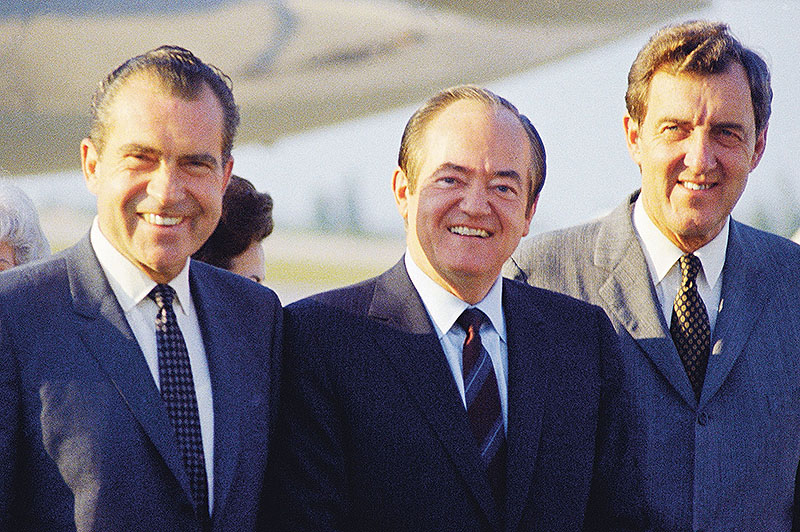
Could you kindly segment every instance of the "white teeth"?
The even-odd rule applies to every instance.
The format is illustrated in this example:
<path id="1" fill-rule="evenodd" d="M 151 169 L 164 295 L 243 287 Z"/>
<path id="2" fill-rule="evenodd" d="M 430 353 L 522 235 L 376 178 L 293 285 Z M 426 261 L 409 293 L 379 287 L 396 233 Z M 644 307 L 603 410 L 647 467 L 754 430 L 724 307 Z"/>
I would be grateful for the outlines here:
<path id="1" fill-rule="evenodd" d="M 689 182 L 682 182 L 682 185 L 687 188 L 691 190 L 695 190 L 697 191 L 710 189 L 712 185 L 708 184 L 701 184 Z"/>
<path id="2" fill-rule="evenodd" d="M 166 217 L 151 213 L 144 213 L 143 217 L 147 223 L 155 225 L 166 226 L 171 226 L 176 225 L 182 221 L 183 217 Z"/>
<path id="3" fill-rule="evenodd" d="M 490 236 L 489 232 L 481 229 L 477 229 L 464 226 L 455 226 L 450 228 L 450 232 L 464 236 L 475 236 L 483 238 L 486 238 Z"/>

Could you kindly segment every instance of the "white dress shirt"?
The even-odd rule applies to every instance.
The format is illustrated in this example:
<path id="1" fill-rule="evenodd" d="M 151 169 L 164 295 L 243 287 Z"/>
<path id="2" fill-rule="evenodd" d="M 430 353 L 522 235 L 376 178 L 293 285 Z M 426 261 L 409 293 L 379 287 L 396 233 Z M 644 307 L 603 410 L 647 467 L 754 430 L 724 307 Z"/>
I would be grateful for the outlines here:
<path id="1" fill-rule="evenodd" d="M 678 261 L 684 253 L 657 228 L 647 214 L 639 197 L 635 204 L 633 212 L 633 225 L 647 261 L 649 270 L 666 323 L 670 326 L 674 302 L 681 283 L 681 273 Z M 697 289 L 707 309 L 712 338 L 721 303 L 722 271 L 725 261 L 730 224 L 729 216 L 722 229 L 717 236 L 708 243 L 694 252 L 703 265 L 697 279 Z"/>
<path id="2" fill-rule="evenodd" d="M 472 306 L 452 294 L 429 277 L 419 268 L 407 249 L 404 258 L 406 268 L 412 283 L 419 294 L 431 320 L 444 351 L 456 385 L 466 409 L 466 400 L 463 380 L 462 361 L 463 346 L 467 333 L 455 322 L 463 311 Z M 507 348 L 506 325 L 502 305 L 502 277 L 499 275 L 488 294 L 474 306 L 482 311 L 489 318 L 489 322 L 484 322 L 480 329 L 481 342 L 491 358 L 497 380 L 504 425 L 507 432 Z"/>
<path id="3" fill-rule="evenodd" d="M 158 307 L 148 295 L 157 284 L 118 251 L 101 232 L 97 217 L 95 217 L 90 234 L 91 243 L 99 262 L 141 349 L 156 385 L 160 389 L 155 323 Z M 176 292 L 173 307 L 187 347 L 197 401 L 208 486 L 209 514 L 213 506 L 214 421 L 211 384 L 208 365 L 196 310 L 190 293 L 189 280 L 189 258 L 179 274 L 168 283 Z"/>

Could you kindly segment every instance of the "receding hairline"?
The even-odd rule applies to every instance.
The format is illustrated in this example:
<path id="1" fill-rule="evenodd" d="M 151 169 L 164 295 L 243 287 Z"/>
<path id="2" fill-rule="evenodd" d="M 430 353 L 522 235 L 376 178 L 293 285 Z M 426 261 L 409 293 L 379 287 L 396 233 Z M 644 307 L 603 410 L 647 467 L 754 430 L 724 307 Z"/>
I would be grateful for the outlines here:
<path id="1" fill-rule="evenodd" d="M 725 65 L 724 69 L 717 72 L 707 72 L 688 69 L 672 64 L 663 64 L 654 71 L 648 82 L 644 100 L 643 113 L 640 122 L 644 122 L 649 114 L 649 107 L 651 93 L 654 79 L 660 74 L 667 75 L 676 78 L 692 78 L 700 80 L 734 74 L 738 70 L 744 88 L 747 94 L 747 101 L 752 112 L 754 127 L 758 133 L 756 121 L 756 111 L 752 101 L 752 88 L 750 85 L 746 68 L 740 61 L 733 60 Z"/>
<path id="2" fill-rule="evenodd" d="M 415 165 L 416 171 L 420 171 L 426 159 L 429 146 L 428 139 L 434 126 L 449 112 L 455 112 L 451 109 L 459 104 L 472 105 L 483 110 L 486 117 L 490 117 L 496 124 L 501 121 L 513 125 L 513 134 L 524 138 L 527 148 L 526 152 L 528 160 L 526 166 L 526 172 L 520 176 L 527 186 L 526 180 L 530 180 L 530 193 L 533 194 L 534 182 L 534 173 L 532 169 L 534 164 L 533 143 L 521 119 L 511 110 L 500 103 L 476 98 L 466 97 L 451 102 L 434 114 L 424 126 L 419 145 L 415 147 L 416 157 Z M 511 169 L 499 169 L 498 173 L 505 173 Z M 448 162 L 444 164 L 452 165 L 453 163 Z M 422 177 L 418 174 L 415 179 Z"/>
<path id="3" fill-rule="evenodd" d="M 169 82 L 154 69 L 143 69 L 128 76 L 121 80 L 113 93 L 103 107 L 103 114 L 101 120 L 103 124 L 104 139 L 101 146 L 97 146 L 98 139 L 93 139 L 90 132 L 89 139 L 95 144 L 97 149 L 104 150 L 105 146 L 105 141 L 119 119 L 114 115 L 118 107 L 120 98 L 128 92 L 139 89 L 144 95 L 153 94 L 166 95 L 187 102 L 198 102 L 208 95 L 212 97 L 219 115 L 221 151 L 224 151 L 225 135 L 225 110 L 220 99 L 207 81 L 201 81 L 195 93 L 188 97 L 176 87 L 171 86 Z M 222 152 L 220 164 L 224 164 L 226 160 L 225 154 Z"/>

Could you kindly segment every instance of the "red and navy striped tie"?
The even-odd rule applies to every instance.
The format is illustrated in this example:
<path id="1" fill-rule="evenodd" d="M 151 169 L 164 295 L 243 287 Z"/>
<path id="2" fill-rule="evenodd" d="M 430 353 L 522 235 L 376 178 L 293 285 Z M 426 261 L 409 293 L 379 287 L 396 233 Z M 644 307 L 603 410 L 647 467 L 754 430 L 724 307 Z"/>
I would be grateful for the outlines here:
<path id="1" fill-rule="evenodd" d="M 497 381 L 492 362 L 487 351 L 482 344 L 479 331 L 482 323 L 488 319 L 484 313 L 476 308 L 467 308 L 456 321 L 467 332 L 463 348 L 462 371 L 468 415 L 482 461 L 485 467 L 498 507 L 502 509 L 505 498 L 506 459 L 507 450 L 504 426 Z"/>

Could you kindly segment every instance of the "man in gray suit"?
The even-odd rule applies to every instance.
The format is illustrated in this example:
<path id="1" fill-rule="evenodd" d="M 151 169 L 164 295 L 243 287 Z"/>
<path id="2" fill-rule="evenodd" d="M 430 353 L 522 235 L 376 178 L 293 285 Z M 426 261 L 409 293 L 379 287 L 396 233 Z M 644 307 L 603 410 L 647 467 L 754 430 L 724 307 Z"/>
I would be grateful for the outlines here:
<path id="1" fill-rule="evenodd" d="M 603 306 L 612 320 L 624 351 L 624 397 L 616 409 L 622 428 L 618 449 L 624 454 L 602 461 L 606 483 L 605 519 L 594 524 L 601 530 L 752 530 L 787 531 L 797 525 L 796 480 L 800 451 L 800 245 L 731 220 L 730 214 L 764 151 L 772 96 L 768 68 L 760 57 L 733 38 L 725 24 L 692 22 L 662 29 L 642 49 L 630 69 L 624 123 L 629 152 L 641 170 L 642 186 L 608 216 L 581 226 L 543 235 L 521 245 L 505 268 L 505 274 Z"/>
<path id="2" fill-rule="evenodd" d="M 0 289 L 0 531 L 255 531 L 264 475 L 276 386 L 281 318 L 280 306 L 274 292 L 240 277 L 189 259 L 215 229 L 232 167 L 231 148 L 239 116 L 226 76 L 182 48 L 162 47 L 126 61 L 107 77 L 94 96 L 91 133 L 81 144 L 81 162 L 87 186 L 97 197 L 97 216 L 88 235 L 76 245 L 46 261 L 23 266 L 2 274 Z"/>

